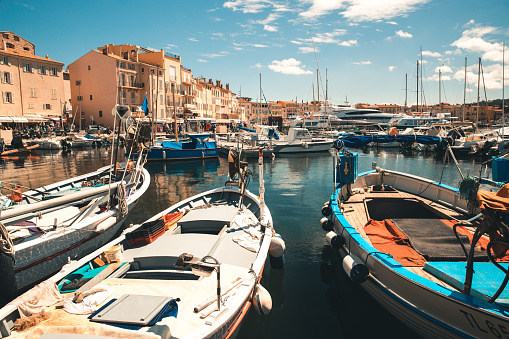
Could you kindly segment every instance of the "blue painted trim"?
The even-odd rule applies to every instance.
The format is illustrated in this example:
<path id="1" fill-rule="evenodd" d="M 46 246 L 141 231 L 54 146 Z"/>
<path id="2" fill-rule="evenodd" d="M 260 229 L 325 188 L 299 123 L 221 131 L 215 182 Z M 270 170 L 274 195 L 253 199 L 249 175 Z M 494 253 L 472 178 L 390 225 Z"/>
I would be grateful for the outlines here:
<path id="1" fill-rule="evenodd" d="M 344 229 L 350 236 L 351 240 L 355 240 L 360 248 L 367 252 L 367 255 L 379 260 L 383 265 L 409 280 L 428 288 L 432 291 L 440 294 L 447 298 L 451 301 L 459 304 L 463 303 L 466 307 L 479 308 L 488 311 L 505 318 L 509 317 L 509 310 L 499 307 L 494 307 L 495 305 L 491 304 L 437 284 L 416 274 L 405 269 L 401 264 L 385 253 L 379 251 L 364 239 L 346 219 L 340 210 L 337 201 L 337 197 L 338 189 L 331 196 L 332 202 L 331 206 L 333 214 Z M 373 172 L 372 170 L 361 174 L 359 177 Z M 381 255 L 386 255 L 382 260 Z"/>

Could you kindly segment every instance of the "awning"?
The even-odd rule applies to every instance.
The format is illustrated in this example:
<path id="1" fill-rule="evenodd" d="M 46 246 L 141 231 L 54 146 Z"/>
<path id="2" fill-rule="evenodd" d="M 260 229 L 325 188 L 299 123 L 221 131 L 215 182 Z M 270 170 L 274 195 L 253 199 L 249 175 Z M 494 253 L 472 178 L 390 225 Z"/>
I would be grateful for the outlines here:
<path id="1" fill-rule="evenodd" d="M 4 116 L 0 116 L 0 122 L 10 123 L 14 122 L 13 121 L 11 117 Z"/>
<path id="2" fill-rule="evenodd" d="M 28 123 L 28 120 L 24 117 L 14 116 L 10 118 L 12 119 L 12 121 L 16 123 Z"/>
<path id="3" fill-rule="evenodd" d="M 48 119 L 48 117 L 44 117 L 39 115 L 30 116 L 26 115 L 24 117 L 30 122 L 46 122 Z"/>

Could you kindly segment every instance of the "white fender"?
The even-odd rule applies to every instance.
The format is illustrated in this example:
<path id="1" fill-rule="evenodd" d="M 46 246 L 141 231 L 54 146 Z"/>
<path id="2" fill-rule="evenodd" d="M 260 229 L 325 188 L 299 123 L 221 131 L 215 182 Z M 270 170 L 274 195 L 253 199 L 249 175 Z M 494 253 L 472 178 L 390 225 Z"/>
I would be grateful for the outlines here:
<path id="1" fill-rule="evenodd" d="M 353 281 L 362 283 L 362 282 L 366 281 L 369 275 L 369 270 L 364 264 L 357 256 L 353 255 L 346 255 L 343 260 L 342 264 L 344 270 L 350 279 Z"/>
<path id="2" fill-rule="evenodd" d="M 255 286 L 255 290 L 252 298 L 252 302 L 253 306 L 258 314 L 263 315 L 268 315 L 272 308 L 272 299 L 269 292 L 259 283 Z"/>

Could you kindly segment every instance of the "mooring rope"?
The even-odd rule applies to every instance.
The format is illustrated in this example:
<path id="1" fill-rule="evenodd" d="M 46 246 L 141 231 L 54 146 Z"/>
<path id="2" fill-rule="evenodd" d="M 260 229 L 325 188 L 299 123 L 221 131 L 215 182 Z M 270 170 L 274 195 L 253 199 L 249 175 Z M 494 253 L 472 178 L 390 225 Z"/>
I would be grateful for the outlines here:
<path id="1" fill-rule="evenodd" d="M 126 199 L 126 192 L 124 184 L 121 182 L 117 189 L 118 203 L 118 209 L 120 217 L 124 217 L 128 212 L 128 205 Z"/>
<path id="2" fill-rule="evenodd" d="M 14 245 L 6 227 L 0 222 L 0 230 L 1 234 L 0 241 L 0 251 L 10 256 L 14 259 L 14 253 L 15 253 L 14 249 Z"/>

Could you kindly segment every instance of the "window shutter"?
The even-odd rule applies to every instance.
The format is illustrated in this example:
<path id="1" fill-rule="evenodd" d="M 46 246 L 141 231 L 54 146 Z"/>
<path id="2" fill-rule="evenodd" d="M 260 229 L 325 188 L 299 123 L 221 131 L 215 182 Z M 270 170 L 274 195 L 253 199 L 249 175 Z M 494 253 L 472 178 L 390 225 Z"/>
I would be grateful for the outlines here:
<path id="1" fill-rule="evenodd" d="M 15 96 L 13 92 L 11 92 L 11 103 L 15 103 Z"/>
<path id="2" fill-rule="evenodd" d="M 8 65 L 11 65 L 11 58 L 9 57 L 8 56 L 7 61 Z"/>
<path id="3" fill-rule="evenodd" d="M 31 64 L 31 73 L 34 73 L 35 71 L 35 64 Z"/>
<path id="4" fill-rule="evenodd" d="M 6 101 L 6 92 L 4 91 L 2 91 L 2 101 L 5 105 Z"/>
<path id="5" fill-rule="evenodd" d="M 4 80 L 4 72 L 2 71 L 0 71 L 0 81 L 1 83 L 5 83 Z"/>
<path id="6" fill-rule="evenodd" d="M 53 109 L 53 104 L 50 104 L 50 109 Z"/>
<path id="7" fill-rule="evenodd" d="M 10 84 L 13 84 L 13 74 L 11 71 L 9 74 L 9 78 Z"/>
<path id="8" fill-rule="evenodd" d="M 45 70 L 45 75 L 49 75 L 49 68 L 48 66 Z"/>

